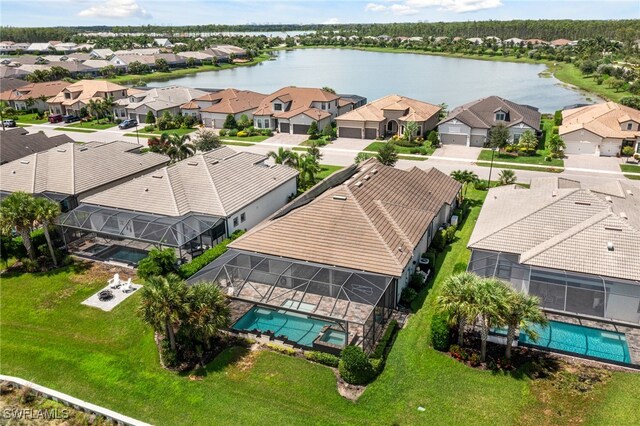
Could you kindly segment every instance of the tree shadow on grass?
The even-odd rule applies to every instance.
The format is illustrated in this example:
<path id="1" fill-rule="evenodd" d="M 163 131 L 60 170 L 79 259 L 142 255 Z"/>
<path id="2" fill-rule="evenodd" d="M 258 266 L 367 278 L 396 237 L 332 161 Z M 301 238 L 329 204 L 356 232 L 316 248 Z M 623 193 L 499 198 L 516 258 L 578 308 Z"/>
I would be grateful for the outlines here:
<path id="1" fill-rule="evenodd" d="M 216 373 L 221 371 L 240 362 L 246 357 L 250 355 L 251 351 L 250 349 L 244 346 L 232 346 L 225 349 L 216 356 L 213 360 L 203 367 L 182 371 L 178 374 L 183 377 L 194 376 L 205 377 L 212 373 Z"/>
<path id="2" fill-rule="evenodd" d="M 425 288 L 421 290 L 416 298 L 411 304 L 411 308 L 413 312 L 417 312 L 419 310 L 423 307 L 424 303 L 431 291 L 435 282 L 437 276 L 440 272 L 443 265 L 448 254 L 452 249 L 452 245 L 447 245 L 444 250 L 437 254 L 435 264 L 435 268 L 431 269 L 436 273 L 431 273 L 426 283 Z"/>

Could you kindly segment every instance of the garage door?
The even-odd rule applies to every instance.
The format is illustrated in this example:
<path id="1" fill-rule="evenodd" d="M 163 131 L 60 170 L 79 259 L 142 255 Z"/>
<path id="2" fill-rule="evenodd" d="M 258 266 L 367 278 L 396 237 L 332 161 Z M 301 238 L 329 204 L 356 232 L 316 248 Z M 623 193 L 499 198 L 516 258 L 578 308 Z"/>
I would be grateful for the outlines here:
<path id="1" fill-rule="evenodd" d="M 289 133 L 290 131 L 290 124 L 288 123 L 280 123 L 280 132 L 283 133 Z"/>
<path id="2" fill-rule="evenodd" d="M 467 140 L 467 136 L 464 134 L 440 134 L 442 144 L 446 144 L 465 145 L 466 147 Z"/>
<path id="3" fill-rule="evenodd" d="M 310 127 L 311 126 L 307 125 L 293 124 L 293 133 L 296 134 L 307 134 L 307 132 Z"/>
<path id="4" fill-rule="evenodd" d="M 565 154 L 589 154 L 594 155 L 596 151 L 596 143 L 587 141 L 578 141 L 574 142 L 566 142 Z"/>
<path id="5" fill-rule="evenodd" d="M 343 127 L 339 127 L 339 135 L 340 137 L 349 138 L 356 138 L 360 139 L 362 137 L 362 133 L 360 128 Z"/>
<path id="6" fill-rule="evenodd" d="M 365 130 L 365 139 L 375 139 L 377 136 L 377 129 L 367 128 Z"/>
<path id="7" fill-rule="evenodd" d="M 620 151 L 620 147 L 618 144 L 614 143 L 605 143 L 600 146 L 600 155 L 603 156 L 616 156 Z"/>

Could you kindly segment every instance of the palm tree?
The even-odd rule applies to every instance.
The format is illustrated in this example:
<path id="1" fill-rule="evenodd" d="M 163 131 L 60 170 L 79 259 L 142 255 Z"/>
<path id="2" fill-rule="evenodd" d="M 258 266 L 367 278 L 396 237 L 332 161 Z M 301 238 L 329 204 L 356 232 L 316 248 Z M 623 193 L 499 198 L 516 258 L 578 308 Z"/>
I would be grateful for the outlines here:
<path id="1" fill-rule="evenodd" d="M 0 121 L 2 121 L 2 128 L 3 132 L 5 130 L 4 119 L 7 116 L 15 113 L 15 110 L 5 102 L 4 101 L 0 101 Z"/>
<path id="2" fill-rule="evenodd" d="M 115 105 L 115 101 L 113 97 L 114 96 L 108 96 L 102 100 L 101 105 L 105 116 L 112 117 L 113 115 L 113 108 Z"/>
<path id="3" fill-rule="evenodd" d="M 169 142 L 170 138 L 168 133 L 164 132 L 158 137 L 154 136 L 148 139 L 148 144 L 150 148 L 153 152 L 158 152 L 163 154 L 167 154 L 167 151 L 169 146 Z"/>
<path id="4" fill-rule="evenodd" d="M 376 156 L 377 159 L 381 164 L 392 167 L 395 165 L 398 159 L 398 153 L 395 148 L 395 145 L 391 142 L 387 142 L 381 147 Z"/>
<path id="5" fill-rule="evenodd" d="M 290 150 L 284 149 L 283 147 L 279 147 L 277 152 L 269 151 L 267 154 L 268 157 L 273 158 L 276 164 L 282 164 L 287 165 L 293 167 L 297 167 L 297 162 L 298 158 L 297 154 Z"/>
<path id="6" fill-rule="evenodd" d="M 43 197 L 34 199 L 35 220 L 42 225 L 44 233 L 52 260 L 56 268 L 58 264 L 51 238 L 49 229 L 54 220 L 60 213 L 60 207 L 58 203 L 49 200 Z"/>
<path id="7" fill-rule="evenodd" d="M 466 324 L 471 312 L 473 312 L 473 293 L 474 287 L 479 279 L 477 275 L 466 272 L 449 277 L 444 283 L 440 294 L 437 299 L 437 303 L 438 309 L 447 314 L 450 320 L 458 325 L 458 345 L 462 346 L 464 342 L 464 332 Z"/>
<path id="8" fill-rule="evenodd" d="M 490 328 L 494 323 L 499 324 L 501 316 L 500 315 L 504 312 L 507 301 L 507 293 L 506 288 L 500 280 L 492 278 L 481 279 L 476 282 L 472 289 L 472 302 L 469 311 L 473 318 L 480 318 L 481 322 L 481 354 L 480 359 L 483 363 L 486 358 L 486 346 Z"/>
<path id="9" fill-rule="evenodd" d="M 214 283 L 199 283 L 190 287 L 186 294 L 187 313 L 186 326 L 189 334 L 196 340 L 202 341 L 207 349 L 209 348 L 210 339 L 217 334 L 218 330 L 229 325 L 230 313 L 225 297 L 218 286 Z"/>
<path id="10" fill-rule="evenodd" d="M 512 290 L 510 290 L 508 301 L 505 307 L 506 309 L 502 316 L 508 328 L 505 357 L 511 359 L 511 351 L 512 343 L 515 337 L 516 329 L 519 329 L 535 342 L 539 337 L 537 331 L 531 326 L 536 325 L 544 326 L 549 322 L 539 306 L 540 301 L 538 297 Z"/>
<path id="11" fill-rule="evenodd" d="M 317 173 L 321 170 L 320 166 L 317 161 L 314 157 L 308 154 L 303 154 L 298 157 L 298 169 L 300 173 L 299 177 L 301 185 L 300 186 L 304 187 L 308 185 L 313 185 L 315 182 L 315 177 Z"/>
<path id="12" fill-rule="evenodd" d="M 0 204 L 0 227 L 5 234 L 10 234 L 14 229 L 22 238 L 23 244 L 30 259 L 34 261 L 36 257 L 31 238 L 31 232 L 36 221 L 34 202 L 34 197 L 27 193 L 18 191 L 11 194 Z"/>
<path id="13" fill-rule="evenodd" d="M 307 150 L 307 154 L 313 157 L 319 162 L 322 158 L 323 156 L 317 143 L 315 140 L 311 140 L 309 146 Z"/>
<path id="14" fill-rule="evenodd" d="M 454 170 L 450 175 L 453 179 L 457 181 L 463 185 L 463 191 L 460 195 L 460 202 L 466 196 L 466 192 L 468 188 L 469 184 L 478 182 L 479 180 L 478 176 L 474 172 L 467 170 Z"/>
<path id="15" fill-rule="evenodd" d="M 156 332 L 164 334 L 169 340 L 171 349 L 175 352 L 176 348 L 175 335 L 179 329 L 187 309 L 184 302 L 187 289 L 185 282 L 178 276 L 174 274 L 169 274 L 165 276 L 152 276 L 147 278 L 145 286 L 142 289 L 141 304 L 138 311 L 144 322 L 153 327 Z"/>
<path id="16" fill-rule="evenodd" d="M 91 99 L 87 104 L 87 112 L 93 117 L 98 118 L 99 110 L 100 106 L 98 101 L 94 99 Z"/>
<path id="17" fill-rule="evenodd" d="M 500 185 L 509 185 L 515 183 L 517 179 L 516 175 L 514 171 L 510 169 L 504 169 L 499 175 L 499 179 Z"/>
<path id="18" fill-rule="evenodd" d="M 171 162 L 179 161 L 187 158 L 191 156 L 195 153 L 195 147 L 190 142 L 190 135 L 179 135 L 174 133 L 170 135 L 168 140 L 169 144 L 165 153 L 171 158 Z"/>

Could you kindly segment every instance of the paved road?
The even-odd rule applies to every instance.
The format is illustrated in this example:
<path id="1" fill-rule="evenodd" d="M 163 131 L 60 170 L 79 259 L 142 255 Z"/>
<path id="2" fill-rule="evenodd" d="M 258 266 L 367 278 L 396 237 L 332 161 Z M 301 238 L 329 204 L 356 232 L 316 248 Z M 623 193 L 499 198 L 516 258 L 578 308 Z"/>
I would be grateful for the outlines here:
<path id="1" fill-rule="evenodd" d="M 464 169 L 473 171 L 482 179 L 488 179 L 490 168 L 476 165 L 477 149 L 461 147 L 453 148 L 449 146 L 439 150 L 426 161 L 399 160 L 396 167 L 405 169 L 413 167 L 417 167 L 425 169 L 435 167 L 448 174 L 453 170 Z M 587 184 L 591 185 L 624 177 L 615 164 L 618 159 L 583 156 L 574 160 L 566 160 L 565 169 L 560 175 L 569 179 L 580 180 Z M 340 139 L 322 149 L 323 157 L 322 163 L 343 166 L 352 164 L 355 157 L 365 146 L 361 140 L 345 139 Z M 132 133 L 134 129 L 122 130 L 115 128 L 90 133 L 66 132 L 73 140 L 81 142 L 122 140 L 133 143 L 138 143 L 146 145 L 146 138 L 139 138 L 124 136 L 125 133 Z M 280 136 L 248 147 L 232 146 L 235 150 L 252 152 L 264 154 L 281 146 L 291 148 L 293 142 L 299 140 L 295 137 L 284 137 Z M 519 182 L 528 183 L 532 178 L 551 174 L 543 170 L 538 171 L 515 170 Z M 57 135 L 65 132 L 53 129 L 60 125 L 43 124 L 30 126 L 26 128 L 29 132 L 43 131 L 48 135 Z M 502 168 L 510 168 L 505 164 L 494 163 L 492 174 L 492 180 L 496 178 Z M 633 185 L 640 188 L 640 180 L 626 180 Z M 464 152 L 458 152 L 455 148 L 462 148 Z"/>

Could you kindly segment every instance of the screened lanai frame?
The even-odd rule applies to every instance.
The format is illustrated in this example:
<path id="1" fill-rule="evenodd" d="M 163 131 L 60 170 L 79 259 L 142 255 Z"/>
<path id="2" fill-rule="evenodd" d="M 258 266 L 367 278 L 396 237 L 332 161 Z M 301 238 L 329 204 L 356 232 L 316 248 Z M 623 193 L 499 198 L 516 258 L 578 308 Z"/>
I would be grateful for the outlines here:
<path id="1" fill-rule="evenodd" d="M 251 253 L 232 249 L 188 280 L 191 284 L 204 281 L 217 283 L 232 298 L 257 305 L 280 309 L 332 321 L 357 337 L 364 350 L 369 352 L 373 349 L 396 305 L 396 290 L 397 280 L 390 276 L 255 253 Z"/>
<path id="2" fill-rule="evenodd" d="M 510 282 L 515 289 L 540 298 L 540 304 L 543 309 L 554 312 L 566 312 L 590 318 L 600 318 L 632 325 L 638 327 L 640 323 L 640 281 L 628 280 L 598 275 L 591 275 L 569 271 L 526 265 L 518 263 L 519 256 L 515 254 L 477 250 L 473 250 L 468 270 L 481 276 L 498 278 Z"/>
<path id="3" fill-rule="evenodd" d="M 195 214 L 191 213 L 183 216 L 174 217 L 99 206 L 86 204 L 82 204 L 75 209 L 59 217 L 58 223 L 63 229 L 67 228 L 107 235 L 118 238 L 136 240 L 167 247 L 179 248 L 223 223 L 224 219 L 219 217 Z"/>

